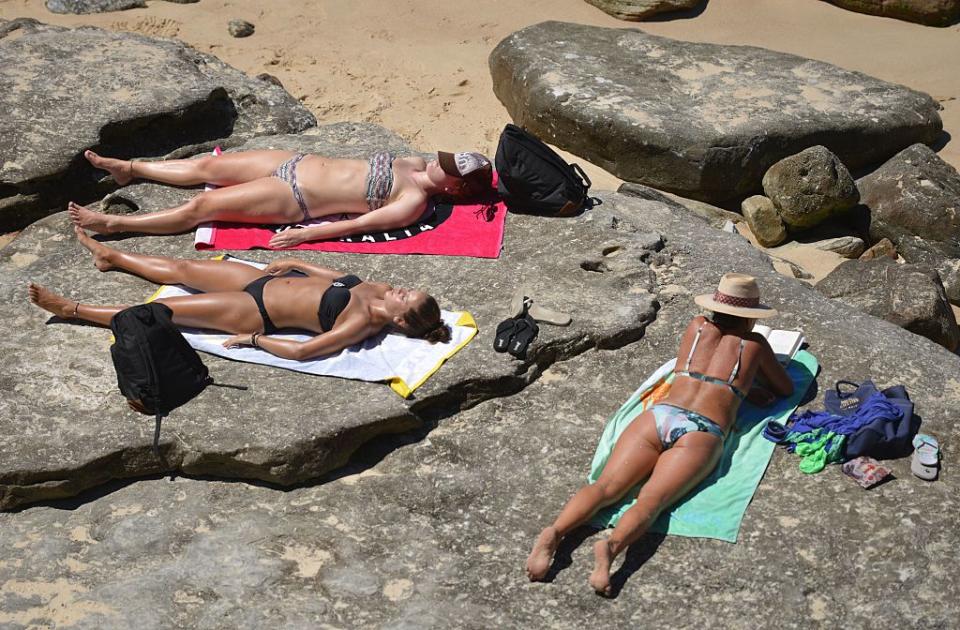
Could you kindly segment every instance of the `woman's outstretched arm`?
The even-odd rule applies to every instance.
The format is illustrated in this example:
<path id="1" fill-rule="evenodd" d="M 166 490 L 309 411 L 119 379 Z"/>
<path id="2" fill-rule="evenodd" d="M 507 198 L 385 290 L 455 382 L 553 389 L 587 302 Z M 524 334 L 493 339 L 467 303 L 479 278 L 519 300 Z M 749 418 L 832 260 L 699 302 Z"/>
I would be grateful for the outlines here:
<path id="1" fill-rule="evenodd" d="M 403 198 L 355 218 L 331 222 L 320 225 L 296 229 L 288 229 L 273 236 L 268 244 L 272 247 L 277 248 L 292 247 L 304 242 L 329 239 L 356 234 L 375 232 L 402 228 L 414 223 L 424 210 L 424 199 L 413 196 L 407 198 Z"/>
<path id="2" fill-rule="evenodd" d="M 334 353 L 364 340 L 369 336 L 369 329 L 362 319 L 358 318 L 337 326 L 333 330 L 320 334 L 305 342 L 300 342 L 256 333 L 256 346 L 278 357 L 299 361 L 303 361 L 316 358 Z M 228 348 L 246 345 L 254 345 L 254 335 L 248 334 L 236 335 L 225 341 L 223 345 Z"/>

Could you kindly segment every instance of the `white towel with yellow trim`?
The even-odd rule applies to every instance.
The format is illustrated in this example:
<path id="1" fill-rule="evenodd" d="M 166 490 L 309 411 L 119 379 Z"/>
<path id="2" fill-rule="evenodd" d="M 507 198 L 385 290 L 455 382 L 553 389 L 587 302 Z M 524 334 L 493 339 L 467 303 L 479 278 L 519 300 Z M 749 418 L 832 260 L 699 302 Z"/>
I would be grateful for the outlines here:
<path id="1" fill-rule="evenodd" d="M 454 312 L 441 310 L 443 321 L 452 327 L 450 342 L 432 344 L 424 340 L 410 338 L 403 335 L 384 332 L 334 354 L 312 360 L 298 361 L 278 357 L 258 348 L 246 347 L 228 349 L 222 345 L 231 335 L 184 327 L 179 328 L 191 346 L 197 350 L 234 360 L 260 364 L 322 376 L 332 376 L 367 381 L 387 381 L 392 390 L 406 399 L 449 359 L 469 342 L 478 332 L 476 323 L 468 312 Z M 185 295 L 197 292 L 177 285 L 161 287 L 149 300 Z M 297 341 L 308 341 L 312 334 L 278 334 L 272 336 Z M 231 261 L 245 263 L 262 269 L 265 265 L 230 257 Z"/>

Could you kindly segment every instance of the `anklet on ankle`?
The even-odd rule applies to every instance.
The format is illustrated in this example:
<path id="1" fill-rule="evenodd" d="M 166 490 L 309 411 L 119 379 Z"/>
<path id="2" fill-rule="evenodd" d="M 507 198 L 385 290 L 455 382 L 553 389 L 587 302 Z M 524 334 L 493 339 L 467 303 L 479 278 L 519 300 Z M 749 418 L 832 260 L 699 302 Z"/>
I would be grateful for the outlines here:
<path id="1" fill-rule="evenodd" d="M 72 318 L 77 318 L 78 314 L 78 310 L 81 302 L 77 301 L 73 313 Z"/>

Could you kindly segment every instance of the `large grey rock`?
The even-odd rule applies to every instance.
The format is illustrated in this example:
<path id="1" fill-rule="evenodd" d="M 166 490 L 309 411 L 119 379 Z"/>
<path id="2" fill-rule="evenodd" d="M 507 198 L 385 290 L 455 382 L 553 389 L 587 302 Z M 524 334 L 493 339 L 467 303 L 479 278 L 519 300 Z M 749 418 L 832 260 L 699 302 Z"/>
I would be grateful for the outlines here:
<path id="1" fill-rule="evenodd" d="M 960 262 L 960 173 L 925 145 L 917 144 L 903 150 L 869 175 L 857 181 L 862 203 L 870 210 L 869 234 L 874 241 L 889 238 L 905 261 L 925 264 L 939 271 L 950 302 L 960 303 L 960 278 L 957 273 Z"/>
<path id="2" fill-rule="evenodd" d="M 54 13 L 63 14 L 87 14 L 108 12 L 147 7 L 146 0 L 46 0 L 46 8 Z M 185 4 L 198 2 L 200 0 L 166 0 L 174 3 Z"/>
<path id="3" fill-rule="evenodd" d="M 886 320 L 933 341 L 950 350 L 956 349 L 960 336 L 955 316 L 945 295 L 943 286 L 937 273 L 921 265 L 899 264 L 886 256 L 872 260 L 851 260 L 843 263 L 822 279 L 816 286 L 817 290 L 828 297 L 837 299 L 861 311 Z"/>
<path id="4" fill-rule="evenodd" d="M 862 13 L 892 18 L 934 26 L 948 26 L 960 19 L 960 0 L 826 0 L 842 8 Z"/>
<path id="5" fill-rule="evenodd" d="M 435 420 L 419 432 L 378 441 L 325 483 L 281 491 L 262 486 L 178 477 L 115 484 L 77 499 L 0 515 L 0 623 L 15 628 L 73 623 L 75 628 L 312 628 L 561 628 L 597 626 L 598 614 L 609 627 L 800 628 L 815 626 L 870 628 L 880 619 L 896 628 L 952 628 L 960 614 L 960 587 L 952 570 L 960 536 L 955 524 L 960 486 L 948 449 L 941 480 L 931 484 L 912 477 L 908 458 L 888 462 L 897 478 L 866 493 L 834 466 L 815 476 L 799 472 L 796 457 L 778 448 L 745 515 L 738 544 L 650 534 L 634 545 L 614 580 L 619 596 L 610 601 L 596 599 L 586 582 L 592 566 L 592 537 L 577 533 L 561 548 L 550 584 L 527 584 L 522 567 L 533 539 L 584 480 L 604 421 L 652 369 L 674 354 L 682 327 L 698 311 L 690 297 L 713 289 L 720 274 L 731 269 L 757 274 L 765 297 L 783 312 L 776 325 L 803 327 L 823 367 L 809 407 L 820 408 L 820 393 L 840 378 L 874 378 L 880 386 L 906 383 L 928 430 L 948 445 L 960 440 L 955 411 L 960 393 L 957 358 L 935 344 L 829 299 L 771 271 L 762 254 L 733 236 L 718 232 L 673 204 L 599 192 L 604 204 L 572 222 L 602 225 L 603 242 L 659 230 L 664 235 L 663 264 L 656 266 L 655 290 L 662 307 L 641 340 L 616 350 L 591 351 L 551 366 L 523 390 Z M 507 241 L 542 230 L 543 220 L 512 216 Z"/>
<path id="6" fill-rule="evenodd" d="M 804 150 L 797 154 L 785 158 L 772 165 L 762 178 L 763 191 L 770 198 L 784 222 L 791 227 L 800 229 L 813 227 L 834 216 L 852 208 L 859 200 L 859 194 L 854 181 L 844 164 L 825 147 L 817 145 Z"/>
<path id="7" fill-rule="evenodd" d="M 638 339 L 657 306 L 650 291 L 653 273 L 644 262 L 663 244 L 656 234 L 625 233 L 622 241 L 605 242 L 601 224 L 556 221 L 545 231 L 537 219 L 511 217 L 503 254 L 498 261 L 430 256 L 398 257 L 318 254 L 303 256 L 369 278 L 430 289 L 445 308 L 472 312 L 482 332 L 406 403 L 384 385 L 317 377 L 212 358 L 206 362 L 219 382 L 251 385 L 248 393 L 211 388 L 167 419 L 161 441 L 164 463 L 150 455 L 151 424 L 127 410 L 119 394 L 108 352 L 109 334 L 98 328 L 70 325 L 43 326 L 48 316 L 25 300 L 25 285 L 30 280 L 97 303 L 136 303 L 149 297 L 153 286 L 122 273 L 98 274 L 83 250 L 71 239 L 67 217 L 62 213 L 32 225 L 0 253 L 0 315 L 16 329 L 0 338 L 0 354 L 6 359 L 2 378 L 12 393 L 0 399 L 0 508 L 9 508 L 23 502 L 70 495 L 108 479 L 172 471 L 259 479 L 284 484 L 299 483 L 342 465 L 359 445 L 378 435 L 421 425 L 423 417 L 517 391 L 552 363 L 594 347 L 617 347 Z M 296 150 L 338 157 L 362 157 L 384 147 L 400 154 L 410 152 L 397 137 L 376 126 L 344 124 L 325 127 L 310 135 L 260 138 L 240 147 Z M 492 351 L 495 324 L 508 315 L 510 296 L 518 286 L 528 286 L 540 302 L 575 316 L 571 327 L 543 327 L 525 362 Z M 182 202 L 194 191 L 141 183 L 112 194 L 107 203 L 109 211 L 152 210 Z M 175 256 L 195 255 L 190 236 L 142 237 L 115 243 L 124 250 Z M 250 251 L 246 257 L 263 261 L 272 257 Z"/>
<path id="8" fill-rule="evenodd" d="M 143 8 L 147 6 L 146 0 L 46 0 L 46 8 L 54 13 L 63 14 L 87 14 L 118 11 L 136 8 Z"/>
<path id="9" fill-rule="evenodd" d="M 0 22 L 0 108 L 5 113 L 0 119 L 0 230 L 14 230 L 59 209 L 70 199 L 83 203 L 97 198 L 112 187 L 112 180 L 100 183 L 103 173 L 95 171 L 81 155 L 85 148 L 120 157 L 153 156 L 210 150 L 214 145 L 235 146 L 256 135 L 300 132 L 316 124 L 315 118 L 295 99 L 281 88 L 249 77 L 212 56 L 197 51 L 176 40 L 155 39 L 131 33 L 116 33 L 89 27 L 68 29 L 22 19 Z"/>
<path id="10" fill-rule="evenodd" d="M 489 60 L 494 89 L 516 123 L 568 151 L 584 157 L 621 178 L 712 203 L 741 198 L 758 190 L 764 172 L 779 160 L 814 145 L 825 145 L 850 169 L 880 161 L 912 143 L 935 141 L 942 127 L 937 103 L 928 95 L 821 62 L 759 48 L 682 42 L 629 29 L 613 29 L 546 21 L 511 34 L 494 49 Z"/>
<path id="11" fill-rule="evenodd" d="M 707 0 L 585 0 L 589 3 L 599 8 L 605 12 L 619 19 L 634 21 L 639 21 L 657 14 L 695 9 Z"/>
<path id="12" fill-rule="evenodd" d="M 742 213 L 758 243 L 764 247 L 773 247 L 782 243 L 788 237 L 784 224 L 773 203 L 769 198 L 761 195 L 754 195 L 744 200 L 741 205 Z"/>

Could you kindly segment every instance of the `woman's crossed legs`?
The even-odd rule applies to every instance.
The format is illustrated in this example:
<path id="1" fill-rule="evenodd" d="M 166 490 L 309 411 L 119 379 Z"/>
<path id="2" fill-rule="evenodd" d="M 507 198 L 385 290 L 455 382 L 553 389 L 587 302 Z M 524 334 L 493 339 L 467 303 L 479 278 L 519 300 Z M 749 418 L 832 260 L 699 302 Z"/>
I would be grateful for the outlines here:
<path id="1" fill-rule="evenodd" d="M 598 541 L 594 546 L 595 568 L 588 581 L 598 593 L 609 594 L 610 565 L 615 558 L 644 534 L 662 510 L 679 500 L 713 470 L 722 452 L 722 441 L 715 436 L 702 432 L 693 432 L 683 436 L 669 450 L 663 451 L 652 414 L 649 409 L 631 423 L 619 438 L 600 477 L 595 483 L 582 487 L 566 504 L 552 525 L 541 532 L 527 561 L 527 575 L 532 580 L 541 580 L 547 573 L 558 545 L 565 535 L 588 520 L 600 509 L 620 500 L 627 491 L 646 478 L 635 505 L 625 513 L 607 540 Z"/>

